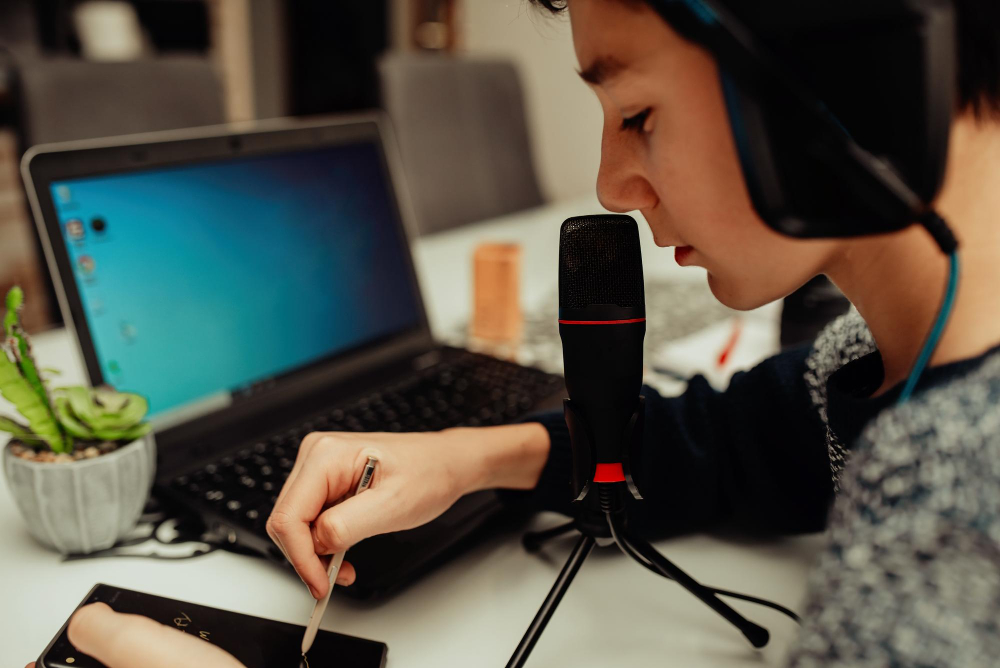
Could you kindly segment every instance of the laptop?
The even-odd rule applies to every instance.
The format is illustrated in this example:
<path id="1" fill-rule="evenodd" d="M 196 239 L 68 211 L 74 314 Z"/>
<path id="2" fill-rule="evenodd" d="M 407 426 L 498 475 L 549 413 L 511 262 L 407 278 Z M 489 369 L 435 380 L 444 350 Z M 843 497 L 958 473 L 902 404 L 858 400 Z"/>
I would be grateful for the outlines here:
<path id="1" fill-rule="evenodd" d="M 557 404 L 565 392 L 561 377 L 435 342 L 430 332 L 413 265 L 405 221 L 408 212 L 388 126 L 378 113 L 335 120 L 269 122 L 241 128 L 232 126 L 34 147 L 23 157 L 22 170 L 65 322 L 75 334 L 90 382 L 147 396 L 159 451 L 154 495 L 197 516 L 234 546 L 286 563 L 265 532 L 265 523 L 305 434 L 314 431 L 430 431 L 449 427 L 500 424 Z M 370 538 L 351 549 L 359 580 L 347 592 L 364 598 L 391 592 L 445 561 L 485 530 L 503 511 L 494 491 L 466 495 L 439 519 L 416 529 Z"/>

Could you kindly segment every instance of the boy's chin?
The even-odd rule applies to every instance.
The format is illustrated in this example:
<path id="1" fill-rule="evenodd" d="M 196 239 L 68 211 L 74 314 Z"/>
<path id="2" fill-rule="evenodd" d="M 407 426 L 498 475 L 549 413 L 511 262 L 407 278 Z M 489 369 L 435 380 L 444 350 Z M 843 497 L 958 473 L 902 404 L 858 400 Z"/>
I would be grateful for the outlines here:
<path id="1" fill-rule="evenodd" d="M 747 311 L 755 309 L 774 301 L 774 299 L 754 292 L 748 281 L 741 281 L 729 279 L 721 279 L 709 271 L 708 276 L 708 285 L 713 294 L 718 301 L 729 308 L 740 311 Z"/>

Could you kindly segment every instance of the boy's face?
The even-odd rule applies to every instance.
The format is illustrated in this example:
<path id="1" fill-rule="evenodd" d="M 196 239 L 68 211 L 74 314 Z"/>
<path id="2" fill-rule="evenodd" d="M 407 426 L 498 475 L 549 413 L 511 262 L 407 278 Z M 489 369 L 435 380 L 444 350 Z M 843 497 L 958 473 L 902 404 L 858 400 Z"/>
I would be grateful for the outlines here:
<path id="1" fill-rule="evenodd" d="M 692 247 L 677 254 L 682 264 L 706 267 L 712 292 L 721 302 L 735 309 L 750 309 L 783 297 L 825 269 L 844 242 L 825 240 L 793 240 L 769 229 L 754 212 L 746 189 L 731 133 L 715 62 L 707 52 L 680 37 L 648 5 L 620 0 L 569 0 L 569 8 L 575 48 L 582 73 L 595 92 L 604 112 L 601 164 L 596 187 L 602 204 L 611 211 L 624 212 L 639 209 L 646 219 L 659 246 Z"/>

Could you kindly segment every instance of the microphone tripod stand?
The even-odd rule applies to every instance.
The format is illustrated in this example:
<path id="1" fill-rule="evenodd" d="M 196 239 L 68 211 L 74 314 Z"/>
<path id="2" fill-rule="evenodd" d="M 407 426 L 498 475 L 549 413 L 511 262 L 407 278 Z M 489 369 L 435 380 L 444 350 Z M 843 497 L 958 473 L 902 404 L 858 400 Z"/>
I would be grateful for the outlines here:
<path id="1" fill-rule="evenodd" d="M 765 646 L 769 639 L 769 631 L 747 619 L 717 597 L 724 596 L 744 600 L 773 608 L 797 621 L 795 613 L 778 604 L 751 596 L 703 586 L 662 555 L 645 540 L 632 534 L 627 527 L 625 493 L 631 490 L 636 499 L 641 499 L 629 474 L 625 482 L 591 482 L 577 498 L 579 511 L 574 521 L 543 531 L 525 534 L 523 541 L 526 551 L 537 552 L 544 542 L 576 529 L 581 535 L 555 582 L 507 664 L 507 668 L 521 668 L 584 562 L 598 542 L 609 544 L 613 542 L 627 555 L 652 572 L 675 581 L 739 629 L 756 649 Z M 626 437 L 626 442 L 637 436 L 636 432 L 641 431 L 643 406 L 641 400 L 631 423 L 633 434 Z M 567 420 L 571 420 L 572 407 L 567 399 Z M 579 474 L 581 461 L 574 461 L 575 474 Z"/>

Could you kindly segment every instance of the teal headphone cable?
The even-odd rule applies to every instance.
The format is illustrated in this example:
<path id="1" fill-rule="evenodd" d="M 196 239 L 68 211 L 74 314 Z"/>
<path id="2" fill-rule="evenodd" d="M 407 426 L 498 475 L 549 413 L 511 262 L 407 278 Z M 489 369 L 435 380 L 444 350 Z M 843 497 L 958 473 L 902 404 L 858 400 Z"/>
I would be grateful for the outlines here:
<path id="1" fill-rule="evenodd" d="M 899 404 L 905 403 L 911 396 L 936 347 L 951 314 L 956 296 L 959 282 L 960 266 L 957 248 L 953 248 L 949 254 L 949 268 L 945 293 L 933 326 L 926 339 L 897 402 Z"/>

